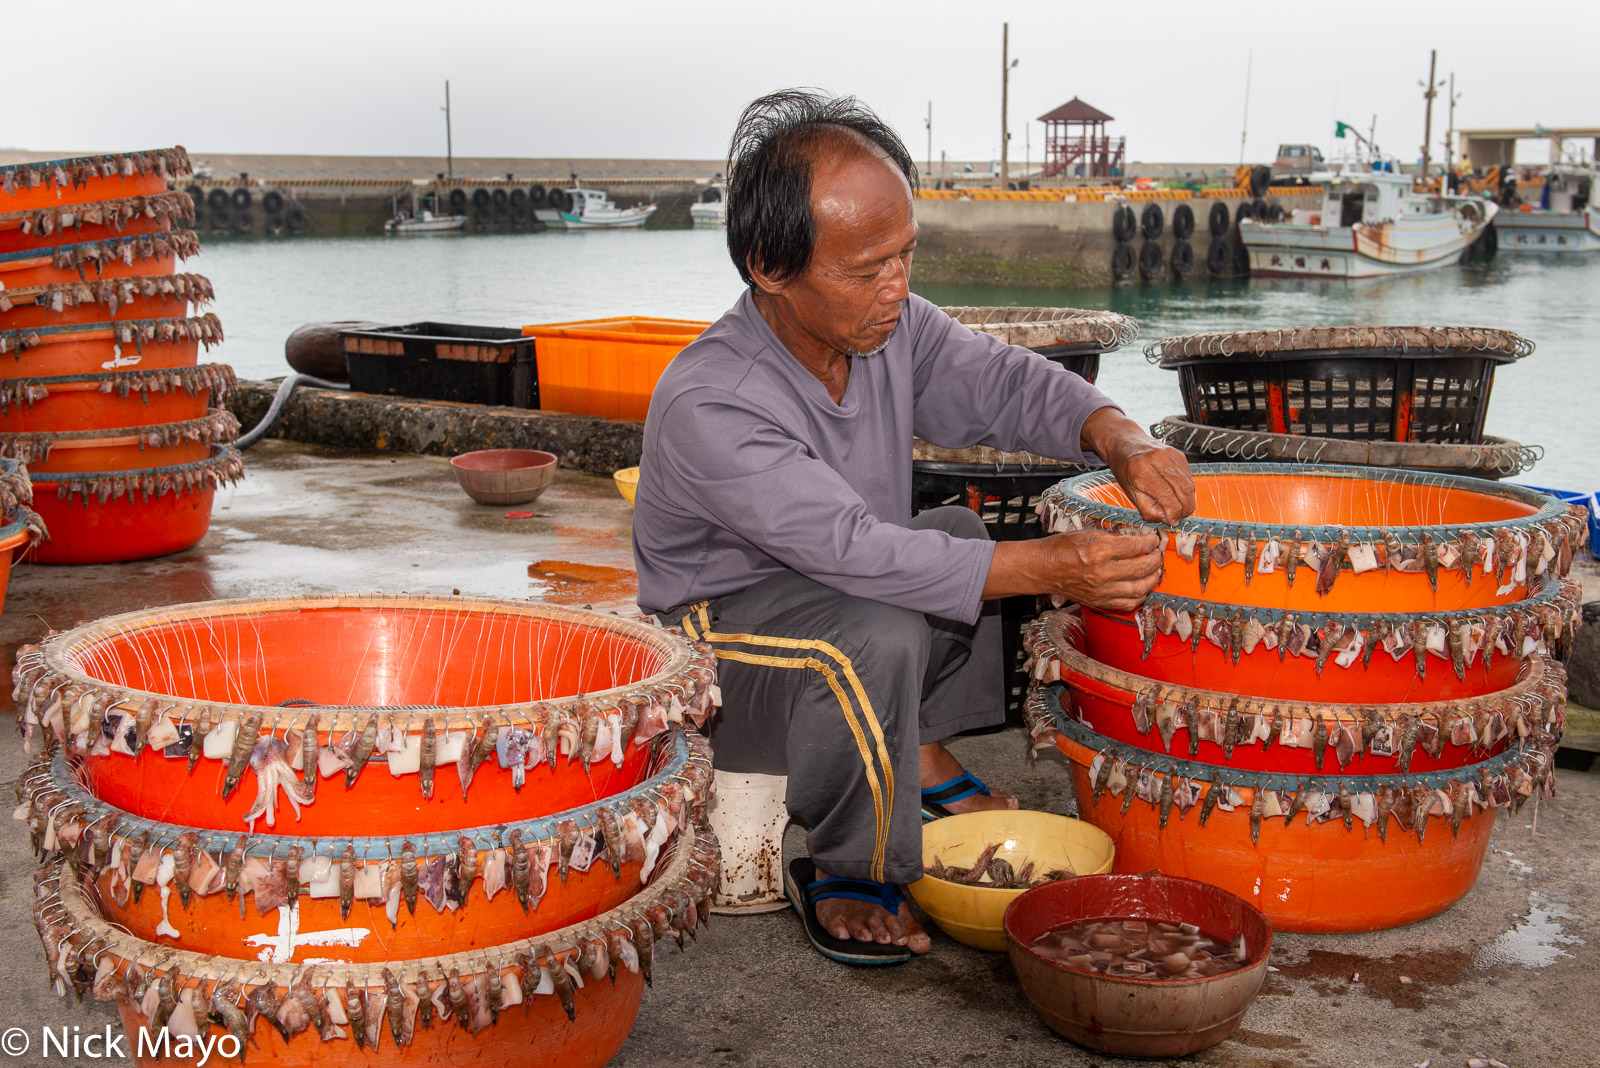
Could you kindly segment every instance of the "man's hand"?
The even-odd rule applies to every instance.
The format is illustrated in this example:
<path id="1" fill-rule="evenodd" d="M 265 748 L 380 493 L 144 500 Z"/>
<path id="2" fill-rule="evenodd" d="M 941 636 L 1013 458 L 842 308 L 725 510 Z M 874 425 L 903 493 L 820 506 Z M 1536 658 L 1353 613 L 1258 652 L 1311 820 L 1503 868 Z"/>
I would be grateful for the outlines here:
<path id="1" fill-rule="evenodd" d="M 1159 581 L 1163 553 L 1162 538 L 1154 533 L 1118 534 L 1098 530 L 1048 536 L 1037 540 L 998 542 L 983 593 L 984 600 L 1023 594 L 1057 594 L 1073 602 L 1108 611 L 1130 612 L 1137 608 Z"/>
<path id="2" fill-rule="evenodd" d="M 1151 438 L 1139 425 L 1109 406 L 1094 412 L 1085 422 L 1081 437 L 1083 446 L 1099 455 L 1107 464 L 1142 516 L 1147 520 L 1173 526 L 1193 512 L 1196 504 L 1195 488 L 1186 460 L 1180 452 Z"/>

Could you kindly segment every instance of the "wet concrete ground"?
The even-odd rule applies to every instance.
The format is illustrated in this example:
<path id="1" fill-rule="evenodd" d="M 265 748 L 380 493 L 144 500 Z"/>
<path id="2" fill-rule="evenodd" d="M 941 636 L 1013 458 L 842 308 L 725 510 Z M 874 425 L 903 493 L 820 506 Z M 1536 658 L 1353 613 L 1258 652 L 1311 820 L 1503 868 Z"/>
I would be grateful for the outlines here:
<path id="1" fill-rule="evenodd" d="M 1233 1038 L 1190 1061 L 1242 1068 L 1393 1068 L 1464 1066 L 1472 1056 L 1493 1057 L 1514 1068 L 1600 1067 L 1600 1027 L 1595 976 L 1600 954 L 1600 771 L 1560 770 L 1556 805 L 1540 809 L 1535 836 L 1530 805 L 1517 817 L 1502 816 L 1479 882 L 1463 901 L 1441 916 L 1394 931 L 1358 936 L 1277 936 L 1268 983 Z M 200 599 L 326 592 L 451 592 L 614 606 L 628 599 L 629 511 L 607 479 L 563 473 L 540 500 L 525 506 L 475 506 L 456 488 L 445 460 L 433 457 L 344 454 L 269 440 L 248 453 L 249 478 L 235 490 L 219 492 L 211 533 L 196 549 L 160 560 L 117 566 L 15 569 L 0 626 L 0 659 L 8 666 L 17 646 L 54 629 L 136 608 Z M 687 953 L 665 952 L 618 1068 L 670 1065 L 903 1065 L 1107 1066 L 1122 1062 L 1073 1047 L 1042 1026 L 1021 997 L 1005 956 L 970 950 L 936 933 L 932 954 L 899 968 L 862 972 L 830 964 L 809 948 L 792 913 L 716 919 Z M 116 1026 L 110 1007 L 55 999 L 46 986 L 43 955 L 29 919 L 32 864 L 23 827 L 1 822 L 0 958 L 10 962 L 10 982 L 0 983 L 0 1031 L 19 1026 L 33 1037 L 33 1055 L 0 1058 L 0 1065 L 114 1064 L 38 1057 L 39 1028 Z M 1030 766 L 1016 731 L 958 740 L 957 753 L 978 775 L 1019 795 L 1025 807 L 1071 813 L 1071 787 L 1064 765 L 1046 760 Z M 19 741 L 0 742 L 0 779 L 9 785 L 24 765 Z M 789 853 L 803 849 L 803 836 L 791 828 Z M 534 512 L 528 519 L 503 518 L 513 509 Z"/>

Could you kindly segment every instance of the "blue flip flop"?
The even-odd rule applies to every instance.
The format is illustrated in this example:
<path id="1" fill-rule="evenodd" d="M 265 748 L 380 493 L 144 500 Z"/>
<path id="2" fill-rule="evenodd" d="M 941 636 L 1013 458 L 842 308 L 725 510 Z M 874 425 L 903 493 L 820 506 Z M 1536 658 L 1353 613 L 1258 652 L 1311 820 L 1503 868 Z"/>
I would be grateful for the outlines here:
<path id="1" fill-rule="evenodd" d="M 964 769 L 959 775 L 943 783 L 921 790 L 922 816 L 924 823 L 952 815 L 945 806 L 978 794 L 990 797 L 991 791 L 983 781 Z"/>
<path id="2" fill-rule="evenodd" d="M 897 912 L 905 897 L 894 884 L 835 877 L 817 879 L 815 863 L 808 856 L 792 859 L 787 869 L 785 885 L 786 893 L 801 919 L 809 941 L 823 956 L 840 963 L 860 967 L 900 964 L 910 960 L 913 954 L 903 946 L 834 938 L 820 922 L 816 914 L 816 903 L 829 898 L 843 898 L 880 904 L 892 913 Z"/>

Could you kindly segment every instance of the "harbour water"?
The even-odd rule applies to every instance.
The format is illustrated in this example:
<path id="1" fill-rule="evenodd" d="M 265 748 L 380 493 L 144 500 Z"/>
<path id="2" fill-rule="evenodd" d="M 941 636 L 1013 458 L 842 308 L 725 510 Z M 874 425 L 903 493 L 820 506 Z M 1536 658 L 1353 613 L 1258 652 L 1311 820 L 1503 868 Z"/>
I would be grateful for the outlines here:
<path id="1" fill-rule="evenodd" d="M 714 320 L 742 290 L 719 231 L 646 231 L 620 233 L 552 233 L 391 238 L 208 239 L 188 268 L 211 277 L 228 340 L 211 354 L 249 379 L 285 374 L 283 339 L 299 324 L 317 320 L 364 319 L 397 323 L 429 321 L 508 326 L 620 315 Z M 1469 325 L 1512 329 L 1538 344 L 1533 356 L 1498 371 L 1487 423 L 1487 433 L 1545 447 L 1545 459 L 1518 481 L 1575 489 L 1600 487 L 1600 258 L 1517 254 L 1403 278 L 1357 283 L 1286 280 L 1202 280 L 1185 285 L 1127 286 L 1095 290 L 1050 290 L 915 284 L 916 291 L 941 304 L 1025 304 L 1110 309 L 1138 317 L 1145 340 L 1176 333 L 1336 324 Z M 1099 384 L 1145 424 L 1182 411 L 1175 374 L 1150 367 L 1137 350 L 1104 357 Z"/>

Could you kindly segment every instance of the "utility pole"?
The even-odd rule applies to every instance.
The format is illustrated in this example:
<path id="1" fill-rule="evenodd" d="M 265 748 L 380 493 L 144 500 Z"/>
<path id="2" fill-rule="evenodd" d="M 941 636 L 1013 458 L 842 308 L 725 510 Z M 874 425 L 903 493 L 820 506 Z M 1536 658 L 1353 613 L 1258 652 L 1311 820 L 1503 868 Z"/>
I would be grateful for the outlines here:
<path id="1" fill-rule="evenodd" d="M 447 176 L 453 182 L 453 152 L 450 115 L 450 102 L 449 81 L 445 80 L 445 103 L 443 109 L 446 118 L 447 138 Z"/>
<path id="2" fill-rule="evenodd" d="M 1433 101 L 1437 95 L 1438 88 L 1445 83 L 1441 80 L 1435 82 L 1437 50 L 1430 50 L 1430 70 L 1427 82 L 1422 84 L 1425 89 L 1426 110 L 1425 115 L 1425 134 L 1422 149 L 1421 180 L 1425 182 L 1428 178 L 1431 156 L 1431 118 Z"/>
<path id="3" fill-rule="evenodd" d="M 1018 61 L 1010 59 L 1008 54 L 1009 24 L 1003 22 L 1002 73 L 1002 136 L 1000 148 L 1000 171 L 997 182 L 998 188 L 1005 190 L 1008 186 L 1008 145 L 1010 136 L 1008 126 L 1008 91 L 1010 70 L 1016 66 Z"/>
<path id="4" fill-rule="evenodd" d="M 1253 64 L 1253 49 L 1247 53 L 1247 74 L 1241 135 L 1240 167 L 1244 166 L 1245 148 L 1247 137 L 1248 114 L 1251 80 L 1251 75 Z"/>
<path id="5" fill-rule="evenodd" d="M 928 113 L 925 122 L 927 130 L 927 148 L 928 174 L 931 179 L 933 171 L 932 166 L 932 135 L 931 131 L 932 121 L 932 106 L 931 99 L 928 103 Z"/>
<path id="6" fill-rule="evenodd" d="M 1453 71 L 1449 77 L 1449 126 L 1445 143 L 1445 167 L 1447 172 L 1452 171 L 1453 161 L 1454 137 L 1454 109 L 1459 96 L 1454 89 L 1454 76 Z"/>

